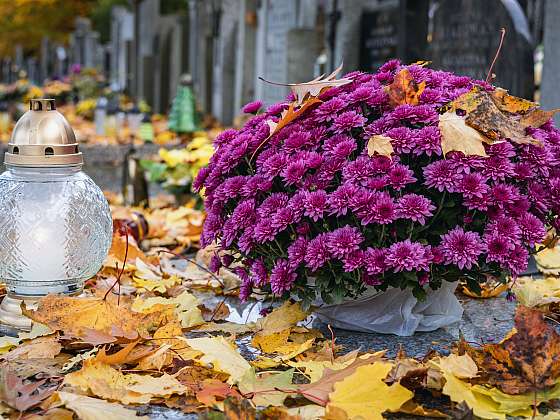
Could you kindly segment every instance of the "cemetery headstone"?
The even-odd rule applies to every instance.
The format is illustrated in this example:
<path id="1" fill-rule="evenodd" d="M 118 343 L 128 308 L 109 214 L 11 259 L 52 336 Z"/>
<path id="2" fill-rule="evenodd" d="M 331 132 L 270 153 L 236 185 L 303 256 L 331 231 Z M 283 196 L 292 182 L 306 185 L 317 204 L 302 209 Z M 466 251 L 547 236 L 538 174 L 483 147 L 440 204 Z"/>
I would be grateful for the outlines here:
<path id="1" fill-rule="evenodd" d="M 547 1 L 545 6 L 544 17 L 544 60 L 542 74 L 542 82 L 540 88 L 540 101 L 544 109 L 552 109 L 560 107 L 560 91 L 557 86 L 560 86 L 560 51 L 558 47 L 560 44 L 560 32 L 558 24 L 560 20 L 560 2 L 556 1 Z M 560 125 L 560 115 L 556 114 L 554 118 L 557 126 Z"/>
<path id="2" fill-rule="evenodd" d="M 508 89 L 512 94 L 532 99 L 534 80 L 533 71 L 533 47 L 527 19 L 517 0 L 458 0 L 450 1 L 440 0 L 435 3 L 435 12 L 433 16 L 433 29 L 431 33 L 431 58 L 434 67 L 440 68 L 479 79 L 485 79 L 489 68 L 498 48 L 500 40 L 500 29 L 505 27 L 506 33 L 504 43 L 493 71 L 496 76 L 494 83 Z"/>
<path id="3" fill-rule="evenodd" d="M 400 11 L 397 3 L 393 3 L 384 7 L 380 7 L 374 10 L 367 10 L 362 13 L 360 28 L 360 69 L 366 71 L 375 71 L 385 62 L 389 59 L 398 57 L 399 39 L 399 27 Z"/>

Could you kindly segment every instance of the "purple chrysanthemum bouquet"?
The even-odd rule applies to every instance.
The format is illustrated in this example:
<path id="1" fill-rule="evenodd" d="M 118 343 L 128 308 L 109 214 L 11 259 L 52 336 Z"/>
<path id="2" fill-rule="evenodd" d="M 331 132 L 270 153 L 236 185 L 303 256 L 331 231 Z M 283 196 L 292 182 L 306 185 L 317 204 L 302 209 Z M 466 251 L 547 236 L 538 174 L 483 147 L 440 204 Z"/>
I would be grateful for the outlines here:
<path id="1" fill-rule="evenodd" d="M 318 298 L 329 304 L 359 296 L 370 286 L 382 291 L 390 287 L 409 289 L 421 299 L 429 288 L 436 289 L 445 281 L 466 280 L 473 290 L 490 276 L 503 280 L 509 275 L 516 276 L 526 269 L 530 253 L 546 236 L 546 226 L 554 226 L 560 203 L 560 133 L 550 121 L 526 131 L 541 144 L 518 144 L 507 139 L 484 146 L 487 156 L 472 156 L 457 152 L 442 154 L 442 135 L 438 126 L 439 117 L 451 101 L 477 86 L 489 91 L 494 88 L 483 82 L 417 65 L 403 66 L 393 59 L 373 74 L 354 72 L 345 76 L 352 83 L 327 89 L 318 96 L 320 100 L 269 138 L 270 132 L 293 100 L 293 96 L 259 114 L 261 103 L 251 103 L 243 110 L 256 114 L 241 130 L 227 129 L 215 141 L 216 152 L 195 181 L 195 188 L 204 188 L 208 213 L 202 236 L 203 246 L 216 242 L 226 253 L 226 257 L 212 259 L 213 270 L 237 262 L 234 270 L 242 280 L 241 296 L 245 298 L 256 288 L 284 298 L 296 296 L 308 304 Z M 393 105 L 386 88 L 404 67 L 417 83 L 425 83 L 417 105 Z M 368 153 L 367 141 L 376 134 L 390 138 L 393 151 L 391 157 Z"/>

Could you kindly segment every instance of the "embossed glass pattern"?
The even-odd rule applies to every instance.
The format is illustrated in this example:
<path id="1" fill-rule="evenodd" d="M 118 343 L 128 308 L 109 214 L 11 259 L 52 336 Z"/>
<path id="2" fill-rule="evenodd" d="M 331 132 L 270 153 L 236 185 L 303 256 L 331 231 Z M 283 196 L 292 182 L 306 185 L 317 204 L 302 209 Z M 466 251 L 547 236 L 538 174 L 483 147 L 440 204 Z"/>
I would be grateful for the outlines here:
<path id="1" fill-rule="evenodd" d="M 20 296 L 38 296 L 50 293 L 76 293 L 82 289 L 84 281 L 94 275 L 100 268 L 111 244 L 112 232 L 112 221 L 109 207 L 99 187 L 77 166 L 58 168 L 29 168 L 8 166 L 8 170 L 0 176 L 0 279 L 6 282 L 9 294 Z"/>

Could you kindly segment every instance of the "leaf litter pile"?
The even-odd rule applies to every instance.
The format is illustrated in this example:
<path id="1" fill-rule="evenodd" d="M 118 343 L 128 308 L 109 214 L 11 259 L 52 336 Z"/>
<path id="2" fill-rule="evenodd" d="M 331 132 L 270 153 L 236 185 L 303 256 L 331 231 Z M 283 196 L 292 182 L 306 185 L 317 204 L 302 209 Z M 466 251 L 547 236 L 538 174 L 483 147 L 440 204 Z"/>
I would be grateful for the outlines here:
<path id="1" fill-rule="evenodd" d="M 197 246 L 204 215 L 188 206 L 173 210 L 157 209 L 146 215 L 150 230 L 140 235 L 125 224 L 114 234 L 112 247 L 102 270 L 87 283 L 83 297 L 48 295 L 35 306 L 22 309 L 34 322 L 31 330 L 16 337 L 0 337 L 0 415 L 5 418 L 96 419 L 145 419 L 150 406 L 161 406 L 216 419 L 380 419 L 386 416 L 501 419 L 509 416 L 560 419 L 560 336 L 547 318 L 555 319 L 560 312 L 560 282 L 554 273 L 541 280 L 519 278 L 511 287 L 520 303 L 515 314 L 515 328 L 497 344 L 474 345 L 460 339 L 447 355 L 432 350 L 422 358 L 411 358 L 401 349 L 393 359 L 386 356 L 386 351 L 345 348 L 337 343 L 334 333 L 328 336 L 310 327 L 309 316 L 297 302 L 286 302 L 255 322 L 231 322 L 227 301 L 237 299 L 240 279 L 223 267 L 217 277 L 205 269 L 214 250 L 201 250 L 192 259 L 181 256 L 183 251 Z M 513 97 L 499 89 L 489 92 L 476 88 L 454 100 L 439 118 L 443 151 L 485 156 L 484 146 L 505 137 L 520 143 L 539 143 L 525 129 L 539 126 L 548 121 L 554 112 L 540 110 L 535 103 Z M 294 101 L 280 121 L 269 124 L 272 133 L 295 120 L 316 102 L 320 91 L 347 82 L 334 79 L 336 74 L 301 85 L 294 85 Z M 425 86 L 415 83 L 408 72 L 403 70 L 386 90 L 394 104 L 416 104 Z M 369 140 L 368 153 L 390 156 L 393 151 L 390 137 L 374 136 Z M 135 213 L 132 209 L 113 207 L 115 220 L 130 220 Z M 505 290 L 501 285 L 482 286 L 482 297 L 494 297 Z M 549 268 L 558 262 L 544 252 L 538 265 Z"/>

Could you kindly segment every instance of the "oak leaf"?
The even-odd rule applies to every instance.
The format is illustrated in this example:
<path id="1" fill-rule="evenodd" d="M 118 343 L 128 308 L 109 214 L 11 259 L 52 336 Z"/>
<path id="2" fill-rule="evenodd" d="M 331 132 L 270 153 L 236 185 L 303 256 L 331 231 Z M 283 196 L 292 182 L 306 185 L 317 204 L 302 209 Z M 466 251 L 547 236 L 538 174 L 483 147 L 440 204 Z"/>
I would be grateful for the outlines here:
<path id="1" fill-rule="evenodd" d="M 522 306 L 518 306 L 515 317 L 516 333 L 499 344 L 486 344 L 479 350 L 466 345 L 466 350 L 476 363 L 481 372 L 481 376 L 490 384 L 509 394 L 519 394 L 544 390 L 553 386 L 557 383 L 560 377 L 560 335 L 544 321 L 543 314 L 536 310 Z"/>
<path id="2" fill-rule="evenodd" d="M 336 77 L 343 68 L 343 64 L 340 64 L 332 73 L 325 77 L 324 74 L 308 82 L 296 83 L 289 83 L 285 84 L 267 81 L 261 77 L 260 79 L 268 83 L 290 87 L 295 97 L 295 101 L 296 105 L 300 106 L 307 100 L 318 96 L 326 90 L 332 87 L 336 87 L 343 86 L 352 82 L 352 80 L 346 78 L 336 79 Z"/>
<path id="3" fill-rule="evenodd" d="M 426 86 L 426 82 L 416 83 L 410 72 L 406 67 L 396 74 L 392 83 L 385 87 L 385 92 L 388 94 L 391 105 L 394 106 L 409 104 L 408 105 L 419 105 L 419 99 Z"/>
<path id="4" fill-rule="evenodd" d="M 372 156 L 376 154 L 383 156 L 389 157 L 389 159 L 394 151 L 391 142 L 392 138 L 382 135 L 373 135 L 368 141 L 367 145 L 368 155 Z"/>
<path id="5" fill-rule="evenodd" d="M 392 368 L 392 363 L 378 361 L 369 365 L 358 367 L 354 373 L 334 385 L 334 391 L 329 394 L 329 406 L 337 407 L 345 411 L 350 419 L 360 417 L 366 420 L 379 420 L 383 419 L 382 413 L 386 411 L 396 411 L 415 395 L 398 383 L 389 386 L 383 381 Z"/>
<path id="6" fill-rule="evenodd" d="M 439 127 L 441 134 L 441 145 L 444 156 L 449 152 L 454 151 L 461 152 L 466 156 L 481 156 L 486 157 L 487 155 L 484 147 L 484 143 L 490 144 L 493 142 L 476 130 L 466 124 L 465 119 L 454 112 L 447 112 L 439 116 Z"/>
<path id="7" fill-rule="evenodd" d="M 58 396 L 63 404 L 69 409 L 75 412 L 80 419 L 85 420 L 105 420 L 109 419 L 116 420 L 128 420 L 149 419 L 149 416 L 138 416 L 134 410 L 128 409 L 118 404 L 105 401 L 100 399 L 59 391 Z"/>
<path id="8" fill-rule="evenodd" d="M 21 412 L 25 411 L 37 405 L 54 393 L 58 384 L 50 385 L 45 385 L 48 381 L 45 379 L 33 382 L 25 381 L 11 370 L 3 366 L 0 370 L 0 401 Z"/>

